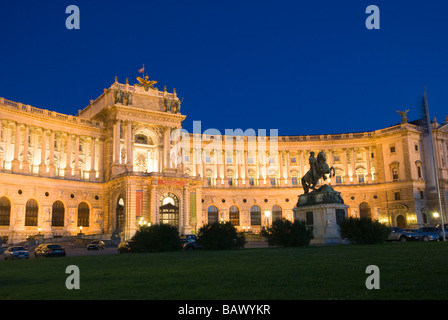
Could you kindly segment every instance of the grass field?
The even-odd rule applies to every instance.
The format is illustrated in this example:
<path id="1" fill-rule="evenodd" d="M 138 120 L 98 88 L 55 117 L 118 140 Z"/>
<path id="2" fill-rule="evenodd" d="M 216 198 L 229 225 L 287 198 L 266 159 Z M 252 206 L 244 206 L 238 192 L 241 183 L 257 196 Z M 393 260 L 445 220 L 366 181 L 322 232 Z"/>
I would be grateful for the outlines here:
<path id="1" fill-rule="evenodd" d="M 302 248 L 279 248 L 243 249 L 228 251 L 203 251 L 89 256 L 8 261 L 0 261 L 0 299 L 189 299 L 260 300 L 285 299 L 448 299 L 448 243 L 420 243 L 387 243 L 380 245 L 315 246 Z M 367 265 L 377 265 L 380 270 L 380 290 L 366 290 L 365 281 L 368 276 L 365 272 Z M 68 290 L 64 284 L 68 276 L 65 272 L 67 265 L 77 265 L 80 270 L 80 290 Z"/>

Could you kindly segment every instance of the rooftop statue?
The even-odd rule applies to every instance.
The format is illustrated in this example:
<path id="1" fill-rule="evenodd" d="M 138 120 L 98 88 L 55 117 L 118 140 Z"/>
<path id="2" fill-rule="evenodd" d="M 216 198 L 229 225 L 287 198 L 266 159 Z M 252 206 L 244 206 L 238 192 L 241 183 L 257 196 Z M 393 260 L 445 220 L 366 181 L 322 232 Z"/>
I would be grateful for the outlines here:
<path id="1" fill-rule="evenodd" d="M 408 121 L 407 113 L 410 111 L 407 109 L 403 111 L 397 111 L 397 113 L 398 113 L 402 116 L 401 123 L 401 124 L 409 122 Z"/>
<path id="2" fill-rule="evenodd" d="M 136 78 L 139 82 L 138 86 L 144 87 L 144 88 L 147 92 L 149 88 L 155 89 L 154 88 L 154 84 L 158 83 L 156 82 L 158 81 L 153 81 L 149 80 L 149 78 L 147 74 L 144 78 L 138 77 Z"/>

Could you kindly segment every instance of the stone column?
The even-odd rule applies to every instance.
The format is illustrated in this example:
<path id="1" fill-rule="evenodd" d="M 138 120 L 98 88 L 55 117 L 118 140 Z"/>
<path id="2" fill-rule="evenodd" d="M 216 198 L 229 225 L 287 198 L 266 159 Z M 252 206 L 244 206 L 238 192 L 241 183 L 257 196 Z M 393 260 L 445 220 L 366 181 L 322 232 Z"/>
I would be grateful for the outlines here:
<path id="1" fill-rule="evenodd" d="M 170 157 L 170 134 L 171 130 L 170 127 L 166 127 L 164 134 L 163 157 L 164 168 L 171 168 Z"/>
<path id="2" fill-rule="evenodd" d="M 278 150 L 278 162 L 279 180 L 279 185 L 281 186 L 285 184 L 284 180 L 283 163 L 282 159 L 283 157 L 283 151 Z"/>
<path id="3" fill-rule="evenodd" d="M 26 125 L 25 126 L 24 144 L 23 153 L 22 172 L 25 174 L 29 174 L 30 171 L 28 154 L 29 138 L 29 127 L 30 126 Z"/>
<path id="4" fill-rule="evenodd" d="M 248 152 L 246 149 L 244 152 L 244 160 L 245 176 L 245 186 L 248 187 L 250 186 L 249 180 L 248 163 Z"/>
<path id="5" fill-rule="evenodd" d="M 119 165 L 120 163 L 120 120 L 116 120 L 114 124 L 113 140 L 114 142 L 114 152 L 113 156 L 114 160 L 114 165 Z"/>
<path id="6" fill-rule="evenodd" d="M 355 151 L 353 147 L 351 150 L 351 154 L 352 174 L 352 184 L 353 184 L 357 183 L 356 168 L 356 164 Z"/>
<path id="7" fill-rule="evenodd" d="M 286 151 L 285 159 L 286 163 L 286 176 L 285 174 L 286 180 L 286 185 L 289 185 L 290 180 L 291 182 L 290 171 L 290 151 Z M 295 160 L 298 161 L 298 159 Z"/>
<path id="8" fill-rule="evenodd" d="M 95 160 L 96 159 L 95 148 L 96 141 L 95 137 L 91 137 L 91 162 L 89 174 L 89 180 L 91 181 L 95 181 L 96 179 Z"/>
<path id="9" fill-rule="evenodd" d="M 50 153 L 49 158 L 50 156 L 49 163 L 49 175 L 50 177 L 54 177 L 55 175 L 54 154 L 55 137 L 55 133 L 54 130 L 51 130 L 50 137 Z"/>
<path id="10" fill-rule="evenodd" d="M 99 154 L 98 169 L 99 173 L 98 178 L 100 181 L 104 181 L 104 160 L 105 162 L 104 155 L 104 138 L 102 137 L 100 138 L 99 139 Z"/>
<path id="11" fill-rule="evenodd" d="M 365 147 L 366 152 L 367 170 L 367 177 L 366 182 L 371 183 L 372 181 L 371 169 L 370 156 L 370 147 Z"/>
<path id="12" fill-rule="evenodd" d="M 20 170 L 19 151 L 20 145 L 20 128 L 21 124 L 17 123 L 16 124 L 15 142 L 14 149 L 14 158 L 12 162 L 12 172 L 14 173 L 18 173 Z"/>
<path id="13" fill-rule="evenodd" d="M 126 162 L 127 170 L 129 171 L 133 171 L 133 160 L 132 133 L 132 123 L 129 121 L 127 121 L 126 128 L 126 151 L 127 153 L 126 158 Z"/>
<path id="14" fill-rule="evenodd" d="M 47 175 L 46 156 L 46 146 L 47 134 L 47 130 L 43 128 L 42 129 L 42 134 L 41 153 L 41 161 L 39 167 L 39 175 L 41 176 L 45 176 Z"/>
<path id="15" fill-rule="evenodd" d="M 350 177 L 348 173 L 348 165 L 347 154 L 347 150 L 345 147 L 343 150 L 343 156 L 344 172 L 345 176 L 344 177 L 344 183 L 349 185 L 350 181 L 349 179 Z"/>
<path id="16" fill-rule="evenodd" d="M 71 152 L 72 154 L 71 146 L 71 142 L 72 138 L 71 134 L 67 134 L 67 150 L 66 161 L 65 174 L 64 174 L 66 178 L 71 178 L 72 174 L 71 161 Z"/>
<path id="17" fill-rule="evenodd" d="M 74 173 L 75 179 L 79 180 L 81 177 L 81 171 L 79 165 L 79 135 L 76 135 L 75 138 L 75 156 Z"/>

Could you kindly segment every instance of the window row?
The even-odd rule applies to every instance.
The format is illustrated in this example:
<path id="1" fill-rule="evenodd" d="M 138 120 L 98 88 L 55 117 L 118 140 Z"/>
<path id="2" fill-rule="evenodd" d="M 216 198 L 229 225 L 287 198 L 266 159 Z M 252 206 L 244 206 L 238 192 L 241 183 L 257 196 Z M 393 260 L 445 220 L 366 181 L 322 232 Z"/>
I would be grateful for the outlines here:
<path id="1" fill-rule="evenodd" d="M 261 210 L 259 206 L 255 205 L 250 208 L 250 226 L 262 226 L 262 219 Z M 232 225 L 236 226 L 240 226 L 240 212 L 237 206 L 232 205 L 229 209 L 229 221 Z M 220 221 L 219 216 L 218 208 L 214 205 L 210 205 L 207 210 L 207 215 L 208 223 L 211 224 L 216 223 Z M 272 208 L 272 221 L 282 218 L 282 208 L 275 204 Z"/>
<path id="2" fill-rule="evenodd" d="M 38 217 L 39 207 L 37 201 L 33 199 L 29 199 L 26 204 L 25 211 L 25 226 L 38 226 Z M 63 227 L 65 219 L 65 208 L 64 204 L 60 201 L 55 201 L 52 206 L 51 221 L 51 226 L 56 227 Z M 10 200 L 6 197 L 0 197 L 0 226 L 10 226 L 11 210 L 11 204 Z M 79 226 L 88 227 L 90 222 L 90 210 L 89 205 L 85 202 L 81 202 L 78 206 L 78 217 L 77 224 L 79 228 Z"/>

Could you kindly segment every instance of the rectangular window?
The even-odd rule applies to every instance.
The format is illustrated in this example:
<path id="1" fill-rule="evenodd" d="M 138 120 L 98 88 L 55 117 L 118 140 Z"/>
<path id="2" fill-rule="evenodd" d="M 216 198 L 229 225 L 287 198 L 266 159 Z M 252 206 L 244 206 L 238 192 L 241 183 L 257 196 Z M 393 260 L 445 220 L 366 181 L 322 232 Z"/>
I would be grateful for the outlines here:
<path id="1" fill-rule="evenodd" d="M 210 156 L 206 157 L 206 163 L 210 163 L 211 162 L 211 158 L 209 157 Z"/>
<path id="2" fill-rule="evenodd" d="M 276 185 L 276 181 L 275 180 L 277 179 L 273 178 L 270 178 L 270 183 L 273 187 L 274 186 Z"/>
<path id="3" fill-rule="evenodd" d="M 364 178 L 364 174 L 358 174 L 358 182 L 360 183 L 364 183 L 365 182 Z"/>
<path id="4" fill-rule="evenodd" d="M 233 185 L 233 179 L 232 178 L 228 178 L 228 185 L 231 186 Z"/>
<path id="5" fill-rule="evenodd" d="M 269 163 L 271 164 L 275 164 L 275 158 L 269 158 Z"/>
<path id="6" fill-rule="evenodd" d="M 298 182 L 297 181 L 297 177 L 292 177 L 292 184 L 293 186 L 297 186 Z"/>
<path id="7" fill-rule="evenodd" d="M 310 212 L 306 212 L 306 225 L 309 226 L 313 226 L 314 224 L 314 220 L 313 213 L 311 210 Z"/>
<path id="8" fill-rule="evenodd" d="M 400 192 L 394 192 L 394 196 L 395 200 L 400 200 Z"/>
<path id="9" fill-rule="evenodd" d="M 252 157 L 248 158 L 248 164 L 253 164 L 254 162 Z"/>
<path id="10" fill-rule="evenodd" d="M 249 184 L 250 186 L 254 186 L 254 178 L 249 178 Z"/>
<path id="11" fill-rule="evenodd" d="M 395 146 L 390 146 L 390 153 L 395 153 L 396 151 Z"/>
<path id="12" fill-rule="evenodd" d="M 424 199 L 424 191 L 422 190 L 419 191 L 420 195 L 420 198 L 423 199 Z"/>
<path id="13" fill-rule="evenodd" d="M 335 155 L 334 158 L 334 162 L 339 162 L 340 160 L 340 159 L 339 155 Z"/>
<path id="14" fill-rule="evenodd" d="M 398 179 L 398 169 L 394 168 L 393 170 L 392 168 L 392 173 L 393 181 L 397 181 Z"/>
<path id="15" fill-rule="evenodd" d="M 342 182 L 342 177 L 339 175 L 337 175 L 335 176 L 336 184 L 341 184 Z"/>
<path id="16" fill-rule="evenodd" d="M 296 158 L 295 157 L 291 157 L 290 161 L 291 163 L 295 163 L 296 162 Z"/>
<path id="17" fill-rule="evenodd" d="M 211 186 L 211 177 L 207 177 L 207 185 L 210 186 Z"/>

